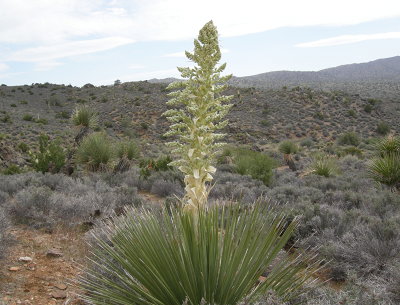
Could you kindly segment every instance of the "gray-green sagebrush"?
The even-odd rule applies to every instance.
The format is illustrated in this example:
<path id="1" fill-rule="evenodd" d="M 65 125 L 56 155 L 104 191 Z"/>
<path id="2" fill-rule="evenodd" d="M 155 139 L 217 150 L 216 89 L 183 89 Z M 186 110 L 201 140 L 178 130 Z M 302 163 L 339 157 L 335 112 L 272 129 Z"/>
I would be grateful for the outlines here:
<path id="1" fill-rule="evenodd" d="M 248 303 L 254 301 L 268 290 L 273 290 L 284 300 L 292 299 L 303 291 L 301 287 L 314 276 L 316 264 L 305 265 L 303 256 L 281 258 L 277 263 L 275 258 L 291 237 L 296 227 L 297 220 L 288 221 L 285 216 L 264 202 L 245 209 L 239 205 L 213 206 L 208 209 L 198 209 L 196 217 L 183 209 L 165 210 L 159 215 L 143 210 L 130 210 L 126 216 L 116 220 L 104 229 L 102 238 L 95 239 L 97 244 L 93 250 L 92 265 L 85 277 L 80 280 L 87 293 L 82 297 L 92 304 L 124 305 L 137 304 L 182 305 L 185 301 L 191 305 L 199 305 L 202 301 L 207 304 L 230 305 L 237 304 L 244 300 Z M 257 279 L 271 266 L 265 281 L 260 284 Z"/>

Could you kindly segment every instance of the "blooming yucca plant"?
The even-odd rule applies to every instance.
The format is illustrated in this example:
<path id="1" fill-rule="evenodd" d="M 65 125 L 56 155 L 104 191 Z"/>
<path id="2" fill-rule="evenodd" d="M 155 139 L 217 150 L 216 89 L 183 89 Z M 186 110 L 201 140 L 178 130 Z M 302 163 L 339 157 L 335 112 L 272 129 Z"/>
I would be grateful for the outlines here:
<path id="1" fill-rule="evenodd" d="M 173 148 L 172 153 L 178 154 L 180 158 L 171 163 L 184 173 L 186 188 L 185 203 L 190 210 L 205 206 L 208 195 L 206 183 L 213 179 L 212 175 L 216 170 L 213 164 L 215 156 L 222 144 L 217 142 L 225 135 L 217 132 L 228 124 L 227 120 L 221 121 L 230 109 L 231 105 L 226 103 L 233 97 L 220 94 L 226 87 L 226 81 L 230 79 L 231 75 L 221 77 L 220 73 L 225 69 L 226 63 L 216 67 L 221 57 L 218 39 L 218 31 L 211 20 L 200 30 L 198 39 L 194 41 L 195 48 L 193 53 L 186 52 L 187 58 L 195 63 L 195 68 L 178 68 L 183 78 L 188 80 L 175 82 L 169 85 L 169 89 L 182 89 L 168 94 L 172 97 L 166 104 L 181 107 L 176 109 L 171 109 L 163 113 L 172 124 L 165 136 L 177 136 L 177 140 L 167 144 Z"/>
<path id="2" fill-rule="evenodd" d="M 186 52 L 187 57 L 198 65 L 193 68 L 179 68 L 186 81 L 173 84 L 170 88 L 185 87 L 180 91 L 173 92 L 169 104 L 181 107 L 164 113 L 173 124 L 168 134 L 177 136 L 177 141 L 170 144 L 180 158 L 173 162 L 185 175 L 186 194 L 184 208 L 164 209 L 160 215 L 144 210 L 132 210 L 106 227 L 101 235 L 107 238 L 97 237 L 91 265 L 86 275 L 80 280 L 85 292 L 84 298 L 92 304 L 123 305 L 139 304 L 166 305 L 234 305 L 244 301 L 248 304 L 270 289 L 286 301 L 299 294 L 304 283 L 312 278 L 316 264 L 309 265 L 299 256 L 275 260 L 294 232 L 298 220 L 289 221 L 283 214 L 266 203 L 256 203 L 251 207 L 242 207 L 236 204 L 230 204 L 223 206 L 207 204 L 208 189 L 206 183 L 212 181 L 213 159 L 220 146 L 217 142 L 223 135 L 217 132 L 226 125 L 227 121 L 220 122 L 231 106 L 224 104 L 230 99 L 220 94 L 228 77 L 218 76 L 225 66 L 215 67 L 221 56 L 218 44 L 218 35 L 214 24 L 210 21 L 201 30 L 193 54 Z M 259 277 L 269 271 L 263 281 L 259 282 Z"/>

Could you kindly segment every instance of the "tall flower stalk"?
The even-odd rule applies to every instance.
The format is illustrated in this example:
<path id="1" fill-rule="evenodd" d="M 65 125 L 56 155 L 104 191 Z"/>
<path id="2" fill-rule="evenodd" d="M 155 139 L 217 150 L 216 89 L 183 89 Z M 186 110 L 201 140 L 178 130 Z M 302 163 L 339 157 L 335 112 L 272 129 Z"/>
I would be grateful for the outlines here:
<path id="1" fill-rule="evenodd" d="M 227 125 L 228 121 L 223 119 L 231 107 L 228 103 L 232 96 L 225 96 L 220 93 L 227 88 L 226 82 L 230 79 L 232 75 L 220 76 L 227 64 L 218 65 L 221 58 L 221 53 L 218 41 L 218 31 L 211 20 L 200 30 L 198 38 L 194 40 L 194 53 L 185 52 L 187 58 L 195 64 L 193 68 L 186 67 L 178 69 L 185 80 L 175 82 L 169 85 L 168 89 L 180 89 L 168 94 L 172 98 L 166 103 L 177 108 L 168 110 L 164 114 L 172 124 L 165 136 L 176 136 L 177 140 L 167 144 L 173 148 L 172 152 L 180 157 L 171 163 L 184 173 L 185 191 L 185 201 L 187 209 L 194 210 L 205 207 L 209 191 L 207 184 L 211 182 L 213 178 L 212 174 L 217 170 L 213 165 L 216 154 L 223 143 L 218 141 L 225 135 L 218 132 Z"/>

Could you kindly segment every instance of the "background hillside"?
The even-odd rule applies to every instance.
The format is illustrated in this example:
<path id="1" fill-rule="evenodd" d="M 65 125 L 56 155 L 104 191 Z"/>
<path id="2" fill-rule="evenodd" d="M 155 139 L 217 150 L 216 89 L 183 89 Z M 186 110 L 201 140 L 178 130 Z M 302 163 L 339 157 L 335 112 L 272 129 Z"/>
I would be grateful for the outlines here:
<path id="1" fill-rule="evenodd" d="M 314 72 L 310 71 L 283 71 L 269 72 L 251 76 L 241 77 L 235 77 L 231 80 L 231 84 L 240 87 L 276 88 L 284 86 L 308 86 L 316 89 L 327 90 L 344 90 L 350 93 L 359 93 L 365 96 L 397 100 L 400 92 L 400 56 L 381 59 L 365 63 L 344 65 Z"/>
<path id="2" fill-rule="evenodd" d="M 62 137 L 65 144 L 70 143 L 78 131 L 72 125 L 69 119 L 76 106 L 87 104 L 99 114 L 99 130 L 103 129 L 114 138 L 130 137 L 139 139 L 153 146 L 165 142 L 163 134 L 167 130 L 168 122 L 160 115 L 166 110 L 167 92 L 165 83 L 153 84 L 145 81 L 127 83 L 117 86 L 106 86 L 98 87 L 87 85 L 81 88 L 61 85 L 45 84 L 37 84 L 12 87 L 4 86 L 0 88 L 0 132 L 6 145 L 14 148 L 22 142 L 34 147 L 40 133 L 46 133 L 53 137 Z M 234 105 L 228 116 L 230 120 L 227 141 L 234 143 L 250 144 L 260 147 L 269 142 L 276 142 L 286 139 L 304 139 L 309 138 L 315 141 L 333 141 L 344 132 L 354 131 L 364 138 L 379 136 L 377 129 L 379 124 L 385 123 L 393 133 L 400 133 L 400 104 L 397 100 L 387 99 L 382 100 L 367 98 L 360 94 L 351 94 L 340 91 L 325 91 L 315 90 L 308 87 L 300 87 L 275 89 L 241 88 L 230 87 L 226 93 L 234 96 L 232 101 Z"/>

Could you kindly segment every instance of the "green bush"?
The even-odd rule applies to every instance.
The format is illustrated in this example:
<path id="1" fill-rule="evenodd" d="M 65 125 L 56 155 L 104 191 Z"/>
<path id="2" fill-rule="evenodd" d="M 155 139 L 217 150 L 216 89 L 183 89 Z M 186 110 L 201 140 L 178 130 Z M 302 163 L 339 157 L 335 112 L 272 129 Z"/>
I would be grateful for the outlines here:
<path id="1" fill-rule="evenodd" d="M 279 151 L 284 154 L 294 154 L 298 152 L 298 146 L 294 143 L 291 141 L 283 141 L 279 146 Z"/>
<path id="2" fill-rule="evenodd" d="M 172 160 L 170 156 L 161 156 L 163 157 L 159 157 L 157 160 L 151 159 L 142 159 L 139 164 L 141 170 L 140 171 L 140 176 L 145 178 L 146 179 L 150 176 L 152 172 L 157 171 L 164 171 L 171 170 L 173 167 L 168 164 L 172 162 Z"/>
<path id="3" fill-rule="evenodd" d="M 55 173 L 59 172 L 65 163 L 65 154 L 63 149 L 60 145 L 59 141 L 51 141 L 48 135 L 43 134 L 39 136 L 39 152 L 30 152 L 30 158 L 31 165 L 36 171 L 44 173 L 49 172 Z"/>
<path id="4" fill-rule="evenodd" d="M 3 114 L 5 115 L 0 119 L 1 122 L 6 123 L 12 123 L 12 121 L 10 115 L 7 113 Z"/>
<path id="5" fill-rule="evenodd" d="M 48 120 L 44 118 L 39 118 L 34 120 L 35 123 L 47 125 L 48 124 Z"/>
<path id="6" fill-rule="evenodd" d="M 336 175 L 339 171 L 338 172 L 338 167 L 335 159 L 332 157 L 325 155 L 319 155 L 314 157 L 314 161 L 311 165 L 311 171 L 312 173 L 320 176 L 329 177 Z"/>
<path id="7" fill-rule="evenodd" d="M 390 129 L 389 125 L 385 122 L 379 122 L 377 126 L 376 132 L 379 134 L 383 135 L 387 135 L 390 131 Z"/>
<path id="8" fill-rule="evenodd" d="M 131 140 L 132 141 L 123 141 L 118 143 L 117 148 L 117 156 L 120 158 L 126 157 L 128 160 L 133 160 L 138 158 L 139 156 L 139 149 L 137 144 L 135 141 Z"/>
<path id="9" fill-rule="evenodd" d="M 66 111 L 60 111 L 62 112 L 58 112 L 55 116 L 57 118 L 68 119 L 70 118 L 70 114 Z"/>
<path id="10" fill-rule="evenodd" d="M 365 104 L 363 107 L 364 111 L 368 113 L 371 113 L 374 107 L 372 106 L 374 105 L 372 105 L 368 103 L 369 104 Z"/>
<path id="11" fill-rule="evenodd" d="M 28 152 L 29 148 L 29 147 L 26 143 L 22 142 L 20 142 L 17 146 L 17 147 L 20 151 L 24 153 Z"/>
<path id="12" fill-rule="evenodd" d="M 80 282 L 85 290 L 84 298 L 91 304 L 121 304 L 192 305 L 207 304 L 234 305 L 244 301 L 248 304 L 255 301 L 268 290 L 272 290 L 286 302 L 301 293 L 303 284 L 314 275 L 316 264 L 306 267 L 299 259 L 283 256 L 278 263 L 274 260 L 294 232 L 297 220 L 287 222 L 284 215 L 273 210 L 270 205 L 260 203 L 248 209 L 232 204 L 221 208 L 217 205 L 204 209 L 199 209 L 194 215 L 182 209 L 163 210 L 161 217 L 153 213 L 135 210 L 129 211 L 127 215 L 114 221 L 114 225 L 110 225 L 103 236 L 107 236 L 106 240 L 99 235 L 96 239 L 96 244 L 92 264 L 86 276 L 82 277 Z M 265 281 L 259 285 L 258 278 L 268 269 L 268 274 Z"/>
<path id="13" fill-rule="evenodd" d="M 9 165 L 5 170 L 4 169 L 2 173 L 5 175 L 11 175 L 18 174 L 22 173 L 22 171 L 19 166 L 15 164 L 13 164 Z"/>
<path id="14" fill-rule="evenodd" d="M 23 116 L 23 120 L 28 121 L 32 121 L 33 120 L 33 116 L 30 114 L 26 114 Z"/>
<path id="15" fill-rule="evenodd" d="M 92 171 L 96 171 L 103 170 L 107 169 L 109 163 L 112 159 L 113 155 L 113 149 L 111 143 L 106 134 L 100 132 L 91 134 L 84 138 L 77 152 L 77 161 L 82 164 L 86 166 L 88 170 Z"/>
<path id="16" fill-rule="evenodd" d="M 259 152 L 252 151 L 248 149 L 235 149 L 233 152 L 233 159 L 236 172 L 242 175 L 249 175 L 253 178 L 262 181 L 265 185 L 269 185 L 271 181 L 272 175 L 272 170 L 276 165 L 276 161 L 264 154 Z"/>
<path id="17" fill-rule="evenodd" d="M 76 126 L 81 126 L 93 128 L 97 126 L 98 124 L 98 118 L 96 113 L 88 106 L 83 105 L 85 106 L 80 106 L 75 109 L 71 117 L 71 119 L 72 123 Z"/>
<path id="18" fill-rule="evenodd" d="M 338 140 L 338 144 L 343 145 L 349 145 L 358 146 L 360 143 L 360 139 L 358 135 L 354 132 L 348 132 L 341 135 Z"/>

